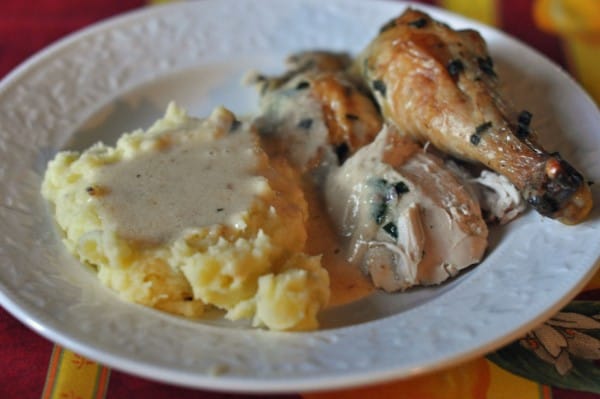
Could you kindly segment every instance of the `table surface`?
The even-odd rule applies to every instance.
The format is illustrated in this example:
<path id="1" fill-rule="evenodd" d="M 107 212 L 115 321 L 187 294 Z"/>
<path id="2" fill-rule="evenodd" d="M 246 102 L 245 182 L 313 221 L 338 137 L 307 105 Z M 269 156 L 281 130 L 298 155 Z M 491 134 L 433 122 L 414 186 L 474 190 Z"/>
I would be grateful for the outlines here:
<path id="1" fill-rule="evenodd" d="M 582 301 L 593 311 L 577 316 L 587 321 L 570 329 L 560 329 L 551 323 L 544 323 L 528 337 L 488 355 L 445 370 L 407 380 L 395 381 L 380 385 L 333 392 L 270 396 L 274 398 L 450 398 L 462 399 L 505 398 L 523 398 L 585 399 L 600 398 L 600 272 L 586 287 L 571 305 L 563 310 L 563 314 L 580 313 Z M 0 307 L 0 398 L 31 398 L 36 397 L 68 399 L 105 398 L 249 398 L 253 395 L 229 394 L 183 388 L 150 381 L 107 368 L 46 340 L 27 328 Z M 588 92 L 596 102 L 600 102 L 600 14 L 600 0 L 432 0 L 420 2 L 440 6 L 499 28 L 536 48 L 569 72 Z M 165 1 L 121 0 L 90 0 L 83 2 L 72 0 L 36 0 L 35 5 L 17 0 L 1 0 L 0 9 L 0 78 L 34 53 L 67 34 L 115 14 Z M 584 347 L 583 352 L 571 351 L 566 343 L 555 352 L 544 331 L 549 329 L 568 339 L 578 336 Z M 536 356 L 545 349 L 550 357 Z M 577 358 L 583 353 L 588 359 Z"/>

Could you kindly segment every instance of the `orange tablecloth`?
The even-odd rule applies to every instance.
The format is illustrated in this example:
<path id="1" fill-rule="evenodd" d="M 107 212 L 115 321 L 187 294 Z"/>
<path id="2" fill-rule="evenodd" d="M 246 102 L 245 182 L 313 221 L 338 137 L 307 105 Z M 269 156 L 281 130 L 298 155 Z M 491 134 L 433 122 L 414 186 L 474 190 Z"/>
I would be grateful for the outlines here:
<path id="1" fill-rule="evenodd" d="M 400 398 L 421 399 L 448 398 L 465 399 L 520 398 L 589 399 L 600 398 L 600 273 L 577 299 L 559 315 L 563 322 L 551 320 L 526 337 L 490 355 L 433 374 L 371 387 L 316 394 L 278 395 L 274 398 Z M 248 396 L 187 389 L 154 382 L 109 369 L 53 344 L 29 330 L 0 307 L 0 398 L 31 398 L 35 397 L 68 399 L 107 398 L 239 398 Z M 538 49 L 570 72 L 599 103 L 600 100 L 600 0 L 430 0 L 423 3 L 438 5 L 500 28 Z M 127 10 L 148 5 L 145 0 L 90 0 L 83 2 L 72 0 L 38 0 L 33 4 L 17 0 L 3 0 L 0 4 L 0 78 L 33 53 L 68 33 L 101 19 Z"/>

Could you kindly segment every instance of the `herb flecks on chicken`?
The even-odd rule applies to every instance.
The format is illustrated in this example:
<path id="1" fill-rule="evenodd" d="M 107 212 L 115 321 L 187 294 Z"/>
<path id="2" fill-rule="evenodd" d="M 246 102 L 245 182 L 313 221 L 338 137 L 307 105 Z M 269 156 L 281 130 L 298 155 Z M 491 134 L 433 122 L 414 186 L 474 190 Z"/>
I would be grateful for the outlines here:
<path id="1" fill-rule="evenodd" d="M 487 245 L 488 229 L 482 217 L 477 199 L 472 196 L 467 186 L 445 166 L 440 158 L 425 151 L 410 138 L 399 134 L 396 129 L 386 125 L 374 141 L 360 149 L 340 167 L 328 175 L 324 190 L 328 211 L 344 241 L 350 262 L 359 265 L 364 272 L 370 276 L 375 286 L 389 292 L 404 290 L 413 286 L 438 284 L 455 275 L 460 271 L 478 262 L 483 258 Z"/>
<path id="2" fill-rule="evenodd" d="M 391 292 L 419 285 L 438 284 L 465 268 L 480 261 L 487 245 L 487 229 L 476 199 L 459 179 L 444 166 L 441 159 L 425 152 L 413 139 L 398 134 L 395 128 L 382 124 L 382 118 L 367 89 L 347 71 L 351 59 L 341 53 L 307 52 L 291 56 L 288 70 L 280 76 L 269 78 L 260 75 L 254 79 L 261 93 L 261 116 L 255 121 L 271 156 L 284 156 L 305 173 L 318 177 L 316 183 L 323 196 L 325 205 L 338 233 L 342 250 L 349 262 L 359 267 L 370 276 L 375 286 Z M 385 93 L 385 86 L 375 84 L 377 90 Z"/>
<path id="3" fill-rule="evenodd" d="M 483 39 L 475 30 L 454 30 L 424 13 L 413 9 L 408 9 L 402 15 L 386 24 L 379 34 L 356 61 L 355 65 L 367 82 L 380 106 L 386 120 L 396 125 L 400 131 L 422 142 L 429 142 L 448 154 L 465 160 L 478 162 L 507 177 L 519 190 L 524 198 L 540 213 L 568 224 L 578 223 L 585 219 L 592 206 L 591 192 L 582 175 L 557 153 L 549 153 L 538 143 L 536 131 L 530 127 L 532 115 L 526 111 L 516 111 L 498 92 L 498 76 Z"/>
<path id="4" fill-rule="evenodd" d="M 270 138 L 270 144 L 276 143 L 275 150 L 290 159 L 294 165 L 305 172 L 326 163 L 342 163 L 358 149 L 372 141 L 381 128 L 382 119 L 368 89 L 361 87 L 362 82 L 356 82 L 346 71 L 353 61 L 347 54 L 318 51 L 311 51 L 291 55 L 287 61 L 287 70 L 284 74 L 274 77 L 256 75 L 250 80 L 257 85 L 261 95 L 260 103 L 261 115 L 255 122 L 262 135 Z"/>

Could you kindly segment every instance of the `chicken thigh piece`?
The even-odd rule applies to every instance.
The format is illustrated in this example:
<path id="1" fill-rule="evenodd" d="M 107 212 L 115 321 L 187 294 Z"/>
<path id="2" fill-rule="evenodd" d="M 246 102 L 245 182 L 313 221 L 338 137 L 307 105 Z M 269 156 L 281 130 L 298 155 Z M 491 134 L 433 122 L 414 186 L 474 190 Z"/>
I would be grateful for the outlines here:
<path id="1" fill-rule="evenodd" d="M 548 153 L 538 144 L 536 132 L 530 127 L 531 113 L 526 111 L 516 112 L 498 92 L 498 78 L 482 37 L 474 30 L 454 30 L 424 13 L 413 9 L 409 9 L 383 27 L 378 35 L 357 59 L 355 66 L 371 88 L 386 120 L 396 125 L 401 131 L 423 142 L 430 142 L 441 150 L 461 159 L 478 162 L 507 177 L 519 190 L 522 196 L 540 213 L 568 224 L 578 223 L 585 219 L 592 206 L 591 192 L 582 175 L 556 153 Z"/>
<path id="2" fill-rule="evenodd" d="M 455 174 L 446 169 L 441 159 L 425 151 L 410 138 L 399 134 L 393 126 L 385 126 L 373 143 L 364 147 L 351 157 L 338 169 L 329 174 L 324 187 L 327 207 L 341 236 L 345 237 L 345 245 L 350 262 L 359 265 L 365 273 L 370 275 L 374 285 L 389 292 L 406 289 L 416 285 L 431 285 L 440 283 L 467 267 L 482 260 L 487 244 L 488 231 L 477 202 Z"/>
<path id="3" fill-rule="evenodd" d="M 316 51 L 294 54 L 287 59 L 287 70 L 282 76 L 270 77 L 256 74 L 249 79 L 251 83 L 256 84 L 260 92 L 260 117 L 255 120 L 255 124 L 265 140 L 271 154 L 282 155 L 291 161 L 294 166 L 305 172 L 316 168 L 323 169 L 342 162 L 359 148 L 372 141 L 381 128 L 382 119 L 368 89 L 360 86 L 363 82 L 353 80 L 346 70 L 351 64 L 351 58 L 347 54 Z"/>

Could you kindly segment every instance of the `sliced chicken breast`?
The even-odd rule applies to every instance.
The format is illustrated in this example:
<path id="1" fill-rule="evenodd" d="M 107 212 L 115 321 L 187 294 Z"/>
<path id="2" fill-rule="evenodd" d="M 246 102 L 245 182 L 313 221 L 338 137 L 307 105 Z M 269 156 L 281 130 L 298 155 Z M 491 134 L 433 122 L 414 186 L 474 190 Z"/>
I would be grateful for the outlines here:
<path id="1" fill-rule="evenodd" d="M 328 210 L 346 243 L 349 260 L 361 266 L 371 277 L 374 284 L 388 292 L 402 290 L 417 285 L 437 284 L 456 274 L 460 270 L 480 261 L 486 249 L 488 231 L 478 204 L 469 191 L 454 174 L 445 168 L 442 159 L 426 152 L 409 138 L 401 136 L 394 127 L 384 127 L 373 143 L 362 148 L 339 168 L 328 175 L 324 189 Z"/>

